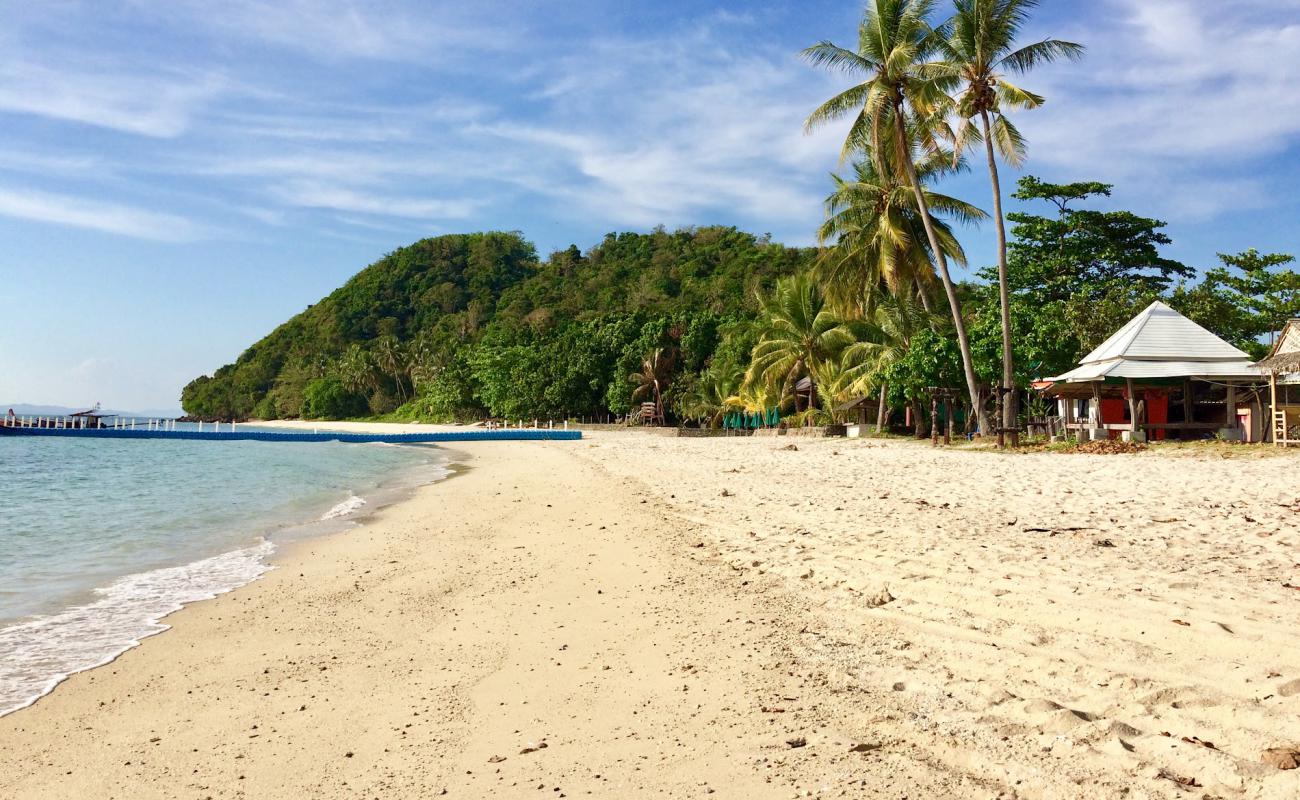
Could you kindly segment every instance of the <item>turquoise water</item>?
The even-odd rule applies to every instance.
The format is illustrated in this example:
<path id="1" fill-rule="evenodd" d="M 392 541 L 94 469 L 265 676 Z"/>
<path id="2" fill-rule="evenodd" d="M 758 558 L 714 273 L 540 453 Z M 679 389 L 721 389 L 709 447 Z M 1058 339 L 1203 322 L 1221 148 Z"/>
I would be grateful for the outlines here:
<path id="1" fill-rule="evenodd" d="M 433 447 L 360 444 L 77 440 L 69 438 L 0 437 L 0 715 L 29 704 L 68 674 L 106 662 L 144 637 L 165 629 L 159 620 L 185 603 L 217 595 L 256 578 L 268 569 L 267 559 L 279 541 L 349 527 L 360 516 L 415 485 L 445 476 L 442 453 Z"/>

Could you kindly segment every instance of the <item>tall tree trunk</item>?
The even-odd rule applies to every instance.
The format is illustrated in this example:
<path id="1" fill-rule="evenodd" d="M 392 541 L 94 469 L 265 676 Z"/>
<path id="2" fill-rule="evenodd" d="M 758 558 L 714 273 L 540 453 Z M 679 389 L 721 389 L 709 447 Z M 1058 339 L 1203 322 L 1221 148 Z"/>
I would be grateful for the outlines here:
<path id="1" fill-rule="evenodd" d="M 956 292 L 950 276 L 946 259 L 935 231 L 923 190 L 912 157 L 910 143 L 906 141 L 907 136 L 905 120 L 901 107 L 895 104 L 894 111 L 897 134 L 898 153 L 912 187 L 924 228 L 936 262 L 949 304 L 957 335 L 969 395 L 978 417 L 981 433 L 987 432 L 989 428 L 985 409 L 979 401 L 978 383 L 973 368 L 973 362 L 969 341 Z"/>
<path id="2" fill-rule="evenodd" d="M 916 287 L 920 301 L 924 309 L 927 314 L 933 313 L 928 293 L 919 278 L 916 281 Z"/>
<path id="3" fill-rule="evenodd" d="M 1018 445 L 1017 421 L 1018 417 L 1018 394 L 1016 390 L 1013 357 L 1007 267 L 1007 241 L 999 176 L 991 134 L 991 125 L 987 110 L 982 110 L 981 115 L 986 154 L 993 193 L 994 215 L 998 245 L 998 268 L 1003 357 L 1003 385 L 1009 388 L 1010 392 L 1003 406 L 1003 418 L 1000 422 L 1001 426 L 1011 431 L 1011 443 L 1013 447 Z"/>

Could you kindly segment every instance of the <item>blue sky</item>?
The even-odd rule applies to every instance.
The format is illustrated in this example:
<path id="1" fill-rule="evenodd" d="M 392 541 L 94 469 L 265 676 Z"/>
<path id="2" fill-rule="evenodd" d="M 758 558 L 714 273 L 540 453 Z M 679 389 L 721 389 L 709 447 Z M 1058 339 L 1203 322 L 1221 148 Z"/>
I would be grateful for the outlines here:
<path id="1" fill-rule="evenodd" d="M 37 3 L 0 2 L 6 22 L 0 34 L 0 401 L 172 409 L 185 381 L 233 359 L 243 348 L 389 250 L 425 236 L 481 229 L 522 230 L 544 254 L 572 243 L 589 248 L 607 231 L 730 223 L 793 244 L 810 244 L 838 148 L 838 129 L 805 136 L 800 125 L 807 112 L 845 82 L 801 64 L 796 52 L 821 38 L 851 45 L 860 8 L 855 2 L 421 2 L 124 0 L 116 3 L 47 0 Z M 1085 63 L 1045 69 L 1021 83 L 1049 97 L 1048 106 L 1017 119 L 1032 144 L 1028 170 L 1049 179 L 1115 182 L 1114 205 L 1169 220 L 1173 256 L 1200 268 L 1213 264 L 1215 252 L 1252 248 L 1300 253 L 1300 0 L 1045 0 L 1028 35 L 1073 39 L 1090 47 Z M 988 208 L 988 189 L 978 171 L 947 183 L 948 191 Z M 975 266 L 993 260 L 991 230 L 962 232 Z"/>

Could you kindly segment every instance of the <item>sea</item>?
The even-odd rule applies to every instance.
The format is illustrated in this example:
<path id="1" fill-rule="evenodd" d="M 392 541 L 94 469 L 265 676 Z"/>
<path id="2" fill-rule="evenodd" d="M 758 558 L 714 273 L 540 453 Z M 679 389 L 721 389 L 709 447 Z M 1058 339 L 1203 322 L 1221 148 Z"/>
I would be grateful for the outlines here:
<path id="1" fill-rule="evenodd" d="M 378 508 L 449 474 L 445 452 L 428 445 L 124 440 L 5 436 L 0 437 L 0 716 L 32 704 L 70 674 L 107 663 L 147 637 L 167 629 L 164 618 L 188 603 L 211 598 L 254 580 L 274 567 L 271 558 L 277 547 L 296 538 L 346 531 Z"/>

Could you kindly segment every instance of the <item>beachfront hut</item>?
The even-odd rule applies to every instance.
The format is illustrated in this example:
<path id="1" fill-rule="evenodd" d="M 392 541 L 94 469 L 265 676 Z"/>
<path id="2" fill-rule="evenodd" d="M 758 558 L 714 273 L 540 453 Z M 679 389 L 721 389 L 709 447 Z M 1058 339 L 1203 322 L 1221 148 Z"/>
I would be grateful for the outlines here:
<path id="1" fill-rule="evenodd" d="M 879 398 L 874 396 L 859 396 L 837 406 L 833 410 L 836 417 L 850 423 L 864 426 L 876 422 L 879 408 Z"/>
<path id="2" fill-rule="evenodd" d="M 1181 438 L 1197 438 L 1216 433 L 1226 438 L 1256 441 L 1263 439 L 1263 372 L 1252 363 L 1248 355 L 1158 300 L 1137 315 L 1067 373 L 1035 382 L 1035 387 L 1057 398 L 1066 429 L 1077 432 L 1081 438 L 1115 438 L 1121 435 L 1138 441 L 1175 435 Z"/>
<path id="3" fill-rule="evenodd" d="M 1271 432 L 1276 446 L 1300 445 L 1300 319 L 1292 319 L 1286 324 L 1267 357 L 1255 365 L 1268 376 L 1270 387 L 1270 406 L 1272 410 Z"/>

